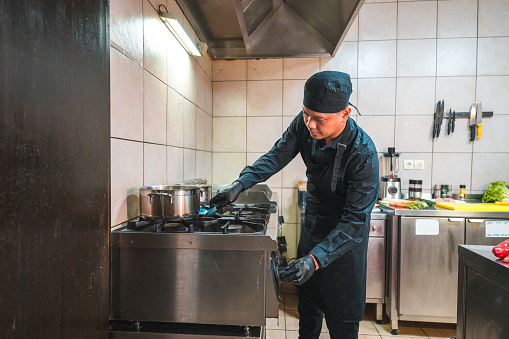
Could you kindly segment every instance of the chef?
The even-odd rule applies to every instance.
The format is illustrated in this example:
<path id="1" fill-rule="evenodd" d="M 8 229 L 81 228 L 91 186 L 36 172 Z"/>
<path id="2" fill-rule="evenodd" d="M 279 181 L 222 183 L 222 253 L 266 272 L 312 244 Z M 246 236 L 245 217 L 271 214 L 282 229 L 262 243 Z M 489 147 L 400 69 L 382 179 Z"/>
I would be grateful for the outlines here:
<path id="1" fill-rule="evenodd" d="M 222 189 L 211 200 L 212 205 L 222 202 L 230 203 L 236 200 L 242 191 L 268 179 L 283 168 L 299 153 L 306 165 L 307 186 L 306 209 L 301 231 L 296 260 L 289 265 L 281 276 L 282 280 L 295 284 L 298 288 L 299 338 L 319 338 L 324 314 L 331 338 L 357 338 L 359 326 L 365 308 L 366 263 L 371 211 L 377 198 L 379 183 L 378 156 L 373 140 L 350 117 L 349 99 L 352 91 L 352 84 L 348 74 L 334 71 L 323 71 L 315 74 L 308 79 L 305 85 L 302 111 L 296 116 L 282 136 L 274 145 L 270 151 L 262 156 L 251 166 L 245 167 L 236 181 Z"/>

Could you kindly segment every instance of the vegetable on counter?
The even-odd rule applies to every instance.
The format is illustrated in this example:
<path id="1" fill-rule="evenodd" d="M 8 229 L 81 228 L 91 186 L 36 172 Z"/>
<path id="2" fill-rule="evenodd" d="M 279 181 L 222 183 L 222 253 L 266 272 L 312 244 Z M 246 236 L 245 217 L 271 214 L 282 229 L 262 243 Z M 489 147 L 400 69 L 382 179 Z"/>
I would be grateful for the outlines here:
<path id="1" fill-rule="evenodd" d="M 385 205 L 391 207 L 402 208 L 419 210 L 417 209 L 424 209 L 431 208 L 435 207 L 433 202 L 421 199 L 410 199 L 408 200 L 386 201 L 380 201 L 380 204 Z"/>
<path id="2" fill-rule="evenodd" d="M 429 206 L 426 202 L 422 201 L 409 201 L 406 208 L 413 209 L 425 209 L 429 207 Z"/>
<path id="3" fill-rule="evenodd" d="M 509 256 L 509 239 L 508 239 L 493 247 L 492 252 L 496 257 L 501 258 L 505 258 Z"/>
<path id="4" fill-rule="evenodd" d="M 482 198 L 482 202 L 487 203 L 498 201 L 509 198 L 509 187 L 507 186 L 505 181 L 497 181 L 490 183 L 490 184 L 484 193 Z"/>

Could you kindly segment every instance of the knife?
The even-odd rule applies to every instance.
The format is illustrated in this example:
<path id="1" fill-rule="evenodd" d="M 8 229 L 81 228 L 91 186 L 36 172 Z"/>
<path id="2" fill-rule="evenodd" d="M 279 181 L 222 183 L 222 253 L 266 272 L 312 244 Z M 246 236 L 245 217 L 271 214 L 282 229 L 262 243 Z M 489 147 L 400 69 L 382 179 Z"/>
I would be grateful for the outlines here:
<path id="1" fill-rule="evenodd" d="M 470 141 L 474 141 L 476 137 L 476 114 L 477 104 L 475 103 L 471 106 L 470 115 L 470 126 L 469 124 L 470 130 Z"/>
<path id="2" fill-rule="evenodd" d="M 455 111 L 453 111 L 453 117 L 452 126 L 451 133 L 453 133 L 455 129 L 455 119 L 456 119 L 455 115 Z"/>
<path id="3" fill-rule="evenodd" d="M 452 112 L 450 108 L 449 112 L 448 121 L 447 129 L 447 133 L 449 136 L 452 130 Z"/>
<path id="4" fill-rule="evenodd" d="M 482 134 L 482 105 L 480 101 L 477 105 L 476 112 L 476 117 L 477 135 L 477 139 L 481 138 Z"/>
<path id="5" fill-rule="evenodd" d="M 436 137 L 437 127 L 438 116 L 440 108 L 440 102 L 438 102 L 436 106 L 435 113 L 434 111 L 433 128 L 433 138 L 435 138 Z"/>
<path id="6" fill-rule="evenodd" d="M 442 100 L 440 105 L 440 109 L 438 118 L 437 135 L 436 135 L 438 139 L 440 132 L 442 123 L 444 115 L 444 100 Z"/>

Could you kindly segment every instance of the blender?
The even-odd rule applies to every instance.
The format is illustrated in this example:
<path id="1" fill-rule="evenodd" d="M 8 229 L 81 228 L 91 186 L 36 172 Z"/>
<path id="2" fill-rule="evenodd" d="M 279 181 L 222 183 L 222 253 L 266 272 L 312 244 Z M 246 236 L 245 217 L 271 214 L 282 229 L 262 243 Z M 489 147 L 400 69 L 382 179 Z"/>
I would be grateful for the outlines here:
<path id="1" fill-rule="evenodd" d="M 383 170 L 380 183 L 380 192 L 379 197 L 381 200 L 390 199 L 401 199 L 401 181 L 398 176 L 399 170 L 399 153 L 395 153 L 395 147 L 389 147 L 387 152 L 383 152 L 382 163 L 382 170 Z"/>

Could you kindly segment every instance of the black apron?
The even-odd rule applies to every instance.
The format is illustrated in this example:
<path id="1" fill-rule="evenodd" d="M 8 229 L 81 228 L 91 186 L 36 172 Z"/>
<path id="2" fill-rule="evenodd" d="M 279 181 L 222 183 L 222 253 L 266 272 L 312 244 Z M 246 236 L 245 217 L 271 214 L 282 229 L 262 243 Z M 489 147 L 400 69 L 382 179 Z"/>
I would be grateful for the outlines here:
<path id="1" fill-rule="evenodd" d="M 320 152 L 320 148 L 313 144 L 310 160 L 307 164 L 308 190 L 306 211 L 301 231 L 298 253 L 299 258 L 306 255 L 334 229 L 340 220 L 346 200 L 346 184 L 343 180 L 343 173 L 341 166 L 348 156 L 347 145 L 351 132 L 351 128 L 346 128 L 335 144 L 335 151 L 333 162 L 326 156 L 322 159 L 313 159 L 313 150 Z M 327 266 L 316 271 L 309 281 L 298 287 L 300 292 L 306 296 L 322 311 L 338 321 L 361 321 L 364 312 L 366 277 L 366 257 L 368 236 L 364 236 L 362 243 L 332 262 Z M 311 144 L 321 142 L 317 140 L 311 140 Z M 320 192 L 320 196 L 313 196 L 314 192 Z M 329 153 L 334 149 L 328 149 Z"/>

